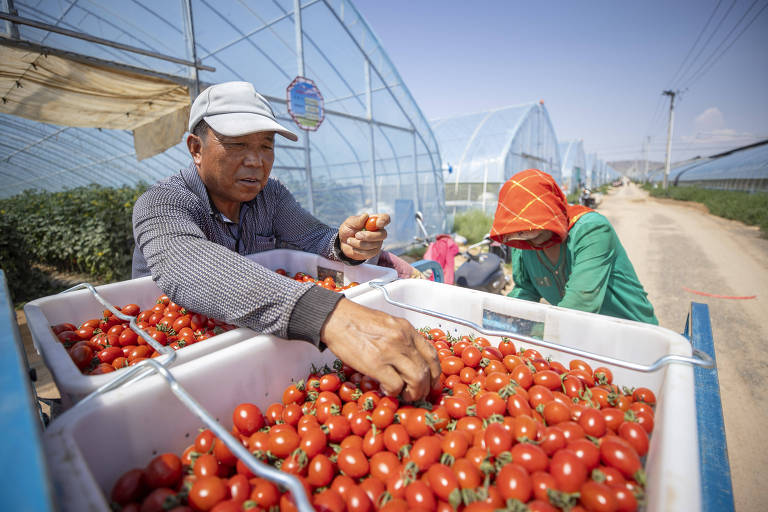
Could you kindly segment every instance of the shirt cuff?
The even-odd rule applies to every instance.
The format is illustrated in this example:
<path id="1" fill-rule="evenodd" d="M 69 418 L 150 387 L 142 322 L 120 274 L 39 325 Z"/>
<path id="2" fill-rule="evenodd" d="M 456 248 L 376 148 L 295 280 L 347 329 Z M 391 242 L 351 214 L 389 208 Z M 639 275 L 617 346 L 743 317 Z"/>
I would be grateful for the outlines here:
<path id="1" fill-rule="evenodd" d="M 339 260 L 348 265 L 354 266 L 359 265 L 365 262 L 365 260 L 355 260 L 350 258 L 345 255 L 341 249 L 340 244 L 340 240 L 339 236 L 338 231 L 334 237 L 333 248 L 334 257 L 335 255 Z"/>
<path id="2" fill-rule="evenodd" d="M 296 339 L 308 341 L 322 350 L 326 349 L 325 344 L 320 341 L 320 334 L 326 321 L 344 295 L 317 286 L 313 286 L 298 299 L 290 316 L 287 330 L 287 334 L 290 339 Z"/>

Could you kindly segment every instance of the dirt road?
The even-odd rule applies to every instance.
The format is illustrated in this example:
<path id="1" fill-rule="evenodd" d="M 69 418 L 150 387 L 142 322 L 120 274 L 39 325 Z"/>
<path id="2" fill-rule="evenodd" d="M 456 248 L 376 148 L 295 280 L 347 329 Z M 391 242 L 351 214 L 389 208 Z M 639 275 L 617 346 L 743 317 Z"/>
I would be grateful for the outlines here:
<path id="1" fill-rule="evenodd" d="M 736 510 L 759 510 L 768 498 L 768 488 L 762 480 L 762 471 L 768 467 L 768 396 L 764 394 L 768 381 L 768 357 L 764 345 L 768 340 L 768 241 L 761 238 L 757 229 L 710 215 L 699 205 L 651 198 L 639 187 L 631 185 L 612 190 L 597 209 L 612 222 L 653 304 L 661 326 L 682 332 L 691 300 L 709 305 L 716 352 Z M 712 298 L 691 293 L 682 287 L 712 294 L 731 296 L 757 296 L 748 300 Z"/>

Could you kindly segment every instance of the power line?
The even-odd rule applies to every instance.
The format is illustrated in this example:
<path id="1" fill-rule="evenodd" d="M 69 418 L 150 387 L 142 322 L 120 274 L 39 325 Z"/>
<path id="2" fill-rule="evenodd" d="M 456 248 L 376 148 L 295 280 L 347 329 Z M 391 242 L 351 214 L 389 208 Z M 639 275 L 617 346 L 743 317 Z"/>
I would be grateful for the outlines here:
<path id="1" fill-rule="evenodd" d="M 683 67 L 693 52 L 701 38 L 706 31 L 720 6 L 723 0 L 718 0 L 716 5 L 702 29 L 699 33 L 696 39 L 685 57 L 670 81 L 670 85 L 674 83 Z"/>
<path id="2" fill-rule="evenodd" d="M 724 14 L 713 31 L 709 36 L 704 44 L 699 50 L 695 57 L 688 64 L 685 70 L 680 76 L 681 82 L 683 77 L 684 77 L 699 58 L 703 52 L 709 44 L 714 36 L 719 30 L 723 23 L 730 13 L 736 4 L 736 0 L 733 1 Z"/>
<path id="3" fill-rule="evenodd" d="M 730 44 L 712 60 L 701 67 L 691 78 L 687 87 L 689 87 L 699 79 L 718 62 L 721 57 L 725 54 L 746 31 L 762 13 L 768 6 L 767 2 L 744 27 Z M 734 28 L 735 29 L 738 25 L 757 2 L 756 0 L 745 13 Z"/>

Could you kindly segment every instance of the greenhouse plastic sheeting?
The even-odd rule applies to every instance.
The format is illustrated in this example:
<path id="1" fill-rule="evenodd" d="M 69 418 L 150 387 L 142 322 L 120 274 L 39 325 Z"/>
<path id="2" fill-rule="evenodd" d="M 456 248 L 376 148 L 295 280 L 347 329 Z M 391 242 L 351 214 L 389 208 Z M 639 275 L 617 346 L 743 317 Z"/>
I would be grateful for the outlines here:
<path id="1" fill-rule="evenodd" d="M 729 190 L 740 190 L 752 192 L 768 192 L 768 143 L 764 143 L 705 158 L 699 158 L 676 165 L 670 169 L 668 179 L 669 185 L 689 186 L 693 185 L 702 187 Z M 664 169 L 660 168 L 649 172 L 647 179 L 653 182 L 662 182 L 664 178 Z"/>
<path id="2" fill-rule="evenodd" d="M 71 2 L 18 0 L 13 3 L 19 17 L 113 41 L 188 62 L 198 61 L 203 68 L 98 44 L 21 24 L 0 23 L 7 36 L 45 49 L 54 55 L 65 51 L 113 67 L 161 77 L 188 87 L 192 95 L 197 87 L 230 80 L 248 80 L 270 100 L 280 122 L 300 133 L 297 144 L 279 140 L 272 175 L 286 184 L 302 206 L 330 225 L 337 225 L 349 215 L 361 212 L 385 212 L 397 216 L 395 200 L 410 201 L 414 209 L 422 211 L 429 232 L 440 232 L 447 229 L 440 155 L 431 128 L 374 34 L 349 0 L 300 0 L 300 21 L 295 14 L 295 0 L 256 2 L 194 0 L 178 2 Z M 131 133 L 125 131 L 48 125 L 0 113 L 0 196 L 6 197 L 30 188 L 53 190 L 96 182 L 106 185 L 131 185 L 141 181 L 151 183 L 174 173 L 191 161 L 183 142 L 158 155 L 137 162 Z M 307 132 L 297 129 L 287 112 L 286 88 L 298 74 L 314 80 L 324 99 L 325 118 L 317 131 Z M 410 241 L 413 229 L 412 222 L 392 223 L 409 229 L 389 232 L 388 245 L 392 246 Z"/>
<path id="3" fill-rule="evenodd" d="M 555 133 L 545 106 L 539 102 L 500 108 L 494 110 L 448 118 L 433 120 L 432 127 L 440 147 L 448 206 L 461 202 L 470 207 L 482 203 L 494 210 L 500 186 L 516 173 L 529 168 L 536 168 L 549 173 L 559 180 L 560 162 Z"/>
<path id="4" fill-rule="evenodd" d="M 560 183 L 567 192 L 575 189 L 579 182 L 585 180 L 586 166 L 586 158 L 582 141 L 561 142 L 559 145 L 560 156 L 562 165 L 561 170 L 561 179 Z"/>
<path id="5" fill-rule="evenodd" d="M 689 181 L 724 180 L 768 180 L 768 143 L 763 145 L 739 151 L 707 161 L 685 173 L 678 179 L 682 182 Z"/>

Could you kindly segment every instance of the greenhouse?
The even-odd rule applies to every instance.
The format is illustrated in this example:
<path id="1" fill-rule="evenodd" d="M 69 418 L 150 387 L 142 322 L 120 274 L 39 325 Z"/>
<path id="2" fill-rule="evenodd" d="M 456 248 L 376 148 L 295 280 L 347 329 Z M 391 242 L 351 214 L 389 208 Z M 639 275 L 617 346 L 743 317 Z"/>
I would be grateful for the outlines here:
<path id="1" fill-rule="evenodd" d="M 183 0 L 178 2 L 135 1 L 131 3 L 14 1 L 15 13 L 2 15 L 2 84 L 5 94 L 0 105 L 0 172 L 3 184 L 0 197 L 10 197 L 28 189 L 55 191 L 95 183 L 108 187 L 152 183 L 187 166 L 190 160 L 184 139 L 190 99 L 209 84 L 233 80 L 249 81 L 271 102 L 279 121 L 300 135 L 297 143 L 278 138 L 272 176 L 282 181 L 306 209 L 331 226 L 357 212 L 386 212 L 393 215 L 388 244 L 406 243 L 416 234 L 412 213 L 420 209 L 430 230 L 445 230 L 444 188 L 438 147 L 431 128 L 369 26 L 348 0 L 278 0 L 251 5 L 234 1 Z M 289 109 L 296 77 L 315 92 L 302 117 Z"/>
<path id="2" fill-rule="evenodd" d="M 516 172 L 531 168 L 537 168 L 553 175 L 559 180 L 560 164 L 555 133 L 546 108 L 542 102 L 533 102 L 488 111 L 435 120 L 431 124 L 440 148 L 445 187 L 446 207 L 452 213 L 468 209 L 480 208 L 489 213 L 495 211 L 499 187 Z"/>
<path id="3" fill-rule="evenodd" d="M 669 185 L 684 186 L 697 186 L 705 188 L 725 190 L 738 190 L 752 192 L 768 192 L 768 140 L 757 144 L 705 158 L 701 158 L 675 167 L 670 170 L 668 181 Z M 653 182 L 663 182 L 663 170 L 652 177 Z"/>
<path id="4" fill-rule="evenodd" d="M 588 187 L 598 187 L 604 184 L 613 182 L 621 176 L 612 167 L 602 160 L 597 157 L 597 154 L 591 153 L 586 156 L 586 178 L 585 182 Z"/>
<path id="5" fill-rule="evenodd" d="M 580 182 L 583 182 L 586 178 L 587 161 L 583 145 L 583 141 L 579 140 L 560 142 L 559 147 L 561 162 L 561 186 L 567 194 L 576 190 Z"/>

